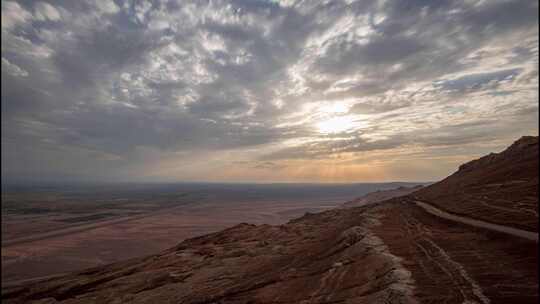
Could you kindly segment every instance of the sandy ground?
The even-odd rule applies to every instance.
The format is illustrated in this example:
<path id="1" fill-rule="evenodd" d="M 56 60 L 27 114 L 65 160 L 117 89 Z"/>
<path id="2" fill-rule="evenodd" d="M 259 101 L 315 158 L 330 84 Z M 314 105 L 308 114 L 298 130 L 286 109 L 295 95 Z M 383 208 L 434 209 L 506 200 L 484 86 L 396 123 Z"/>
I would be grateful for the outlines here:
<path id="1" fill-rule="evenodd" d="M 176 207 L 147 214 L 114 219 L 26 235 L 16 238 L 3 240 L 2 251 L 2 284 L 9 284 L 19 281 L 73 271 L 155 253 L 173 246 L 185 239 L 218 231 L 242 222 L 258 224 L 282 224 L 307 212 L 317 212 L 335 207 L 343 202 L 341 199 L 314 201 L 273 201 L 209 203 Z M 39 227 L 41 223 L 34 223 Z"/>

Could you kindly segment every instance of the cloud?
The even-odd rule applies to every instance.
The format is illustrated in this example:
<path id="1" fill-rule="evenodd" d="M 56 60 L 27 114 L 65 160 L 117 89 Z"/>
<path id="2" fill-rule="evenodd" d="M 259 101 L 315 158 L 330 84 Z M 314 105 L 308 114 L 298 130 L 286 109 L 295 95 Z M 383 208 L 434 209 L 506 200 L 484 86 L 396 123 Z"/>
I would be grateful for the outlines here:
<path id="1" fill-rule="evenodd" d="M 44 2 L 39 2 L 34 5 L 35 12 L 34 16 L 36 20 L 43 21 L 56 21 L 60 20 L 61 16 L 54 6 Z"/>
<path id="2" fill-rule="evenodd" d="M 330 1 L 142 1 L 136 2 L 90 1 L 2 1 L 2 138 L 3 160 L 11 166 L 3 175 L 12 178 L 46 178 L 131 179 L 152 172 L 152 178 L 190 179 L 180 168 L 197 165 L 202 173 L 229 166 L 232 158 L 252 164 L 261 172 L 289 168 L 287 160 L 318 161 L 331 159 L 387 155 L 411 145 L 439 154 L 442 146 L 487 146 L 527 133 L 535 133 L 538 93 L 538 5 L 533 1 Z"/>
<path id="3" fill-rule="evenodd" d="M 108 14 L 114 14 L 118 13 L 120 9 L 113 0 L 95 0 L 92 4 L 100 11 L 103 13 Z"/>
<path id="4" fill-rule="evenodd" d="M 2 57 L 2 71 L 4 71 L 9 74 L 16 77 L 26 77 L 28 76 L 28 72 L 16 65 L 10 62 L 6 59 Z"/>
<path id="5" fill-rule="evenodd" d="M 399 100 L 386 101 L 382 100 L 368 100 L 370 101 L 361 102 L 356 104 L 352 107 L 351 112 L 363 114 L 383 113 L 407 107 L 411 105 L 410 102 Z"/>
<path id="6" fill-rule="evenodd" d="M 510 82 L 523 71 L 520 67 L 515 69 L 511 69 L 486 73 L 481 73 L 465 75 L 455 79 L 445 80 L 435 82 L 435 87 L 445 91 L 460 92 L 484 89 L 488 88 L 492 89 L 497 87 L 499 83 L 505 81 Z"/>
<path id="7" fill-rule="evenodd" d="M 2 10 L 1 18 L 2 22 L 1 21 L 2 30 L 8 30 L 16 26 L 26 24 L 32 17 L 31 13 L 30 13 L 22 7 L 16 2 L 8 1 L 3 1 L 1 10 Z"/>

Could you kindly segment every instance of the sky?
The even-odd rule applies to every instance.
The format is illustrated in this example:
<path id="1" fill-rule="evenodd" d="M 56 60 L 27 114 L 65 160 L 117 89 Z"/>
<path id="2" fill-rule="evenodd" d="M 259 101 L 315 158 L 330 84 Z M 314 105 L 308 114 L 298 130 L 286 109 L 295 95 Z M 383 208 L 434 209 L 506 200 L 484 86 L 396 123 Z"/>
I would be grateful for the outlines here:
<path id="1" fill-rule="evenodd" d="M 291 1 L 234 0 L 226 1 L 97 1 L 2 1 L 2 89 L 1 98 L 2 132 L 2 181 L 116 181 L 315 182 L 436 181 L 452 173 L 462 163 L 491 152 L 499 152 L 523 135 L 538 135 L 538 1 L 474 0 L 452 1 L 411 0 L 401 1 Z"/>

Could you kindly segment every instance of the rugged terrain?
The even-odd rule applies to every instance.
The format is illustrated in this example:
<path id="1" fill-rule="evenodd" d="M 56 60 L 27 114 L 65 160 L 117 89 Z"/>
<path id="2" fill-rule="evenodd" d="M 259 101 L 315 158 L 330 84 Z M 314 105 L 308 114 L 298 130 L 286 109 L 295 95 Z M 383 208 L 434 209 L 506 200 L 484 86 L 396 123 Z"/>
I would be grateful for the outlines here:
<path id="1" fill-rule="evenodd" d="M 461 166 L 457 172 L 446 179 L 407 196 L 398 197 L 368 206 L 335 209 L 315 214 L 307 213 L 302 217 L 280 226 L 240 224 L 226 230 L 187 240 L 160 254 L 95 268 L 35 283 L 5 288 L 1 294 L 5 303 L 233 303 L 524 303 L 538 303 L 537 197 L 538 177 L 538 137 L 523 137 L 502 153 L 491 155 Z M 510 228 L 534 237 L 523 237 L 495 227 Z M 444 212 L 455 216 L 444 218 Z"/>
<path id="2" fill-rule="evenodd" d="M 490 222 L 538 232 L 538 137 L 526 136 L 519 139 L 507 149 L 500 153 L 493 153 L 460 166 L 458 171 L 435 185 L 423 189 L 414 193 L 417 198 L 447 211 Z"/>
<path id="3" fill-rule="evenodd" d="M 402 186 L 395 189 L 381 190 L 369 193 L 363 196 L 350 201 L 343 204 L 342 207 L 348 208 L 349 207 L 355 207 L 364 206 L 375 203 L 387 200 L 395 197 L 404 196 L 410 194 L 423 188 L 423 186 L 421 185 L 410 187 L 406 187 Z"/>
<path id="4" fill-rule="evenodd" d="M 11 187 L 2 192 L 2 274 L 2 287 L 37 279 L 145 256 L 156 254 L 174 246 L 186 239 L 219 231 L 243 222 L 276 225 L 283 224 L 308 212 L 319 212 L 333 208 L 347 201 L 378 189 L 391 189 L 400 186 L 414 186 L 408 183 L 352 184 L 212 184 L 205 183 L 144 184 L 72 184 Z"/>

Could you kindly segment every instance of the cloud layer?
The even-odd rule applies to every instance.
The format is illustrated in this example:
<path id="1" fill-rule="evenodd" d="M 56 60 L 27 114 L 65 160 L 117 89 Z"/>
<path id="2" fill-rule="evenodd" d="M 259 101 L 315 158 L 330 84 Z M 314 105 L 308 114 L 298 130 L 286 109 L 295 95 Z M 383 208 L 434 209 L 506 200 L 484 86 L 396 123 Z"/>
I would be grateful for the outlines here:
<path id="1" fill-rule="evenodd" d="M 2 1 L 2 177 L 9 180 L 141 180 L 322 181 L 425 180 L 443 177 L 462 161 L 505 146 L 522 134 L 538 134 L 538 1 L 314 1 L 129 1 Z"/>

